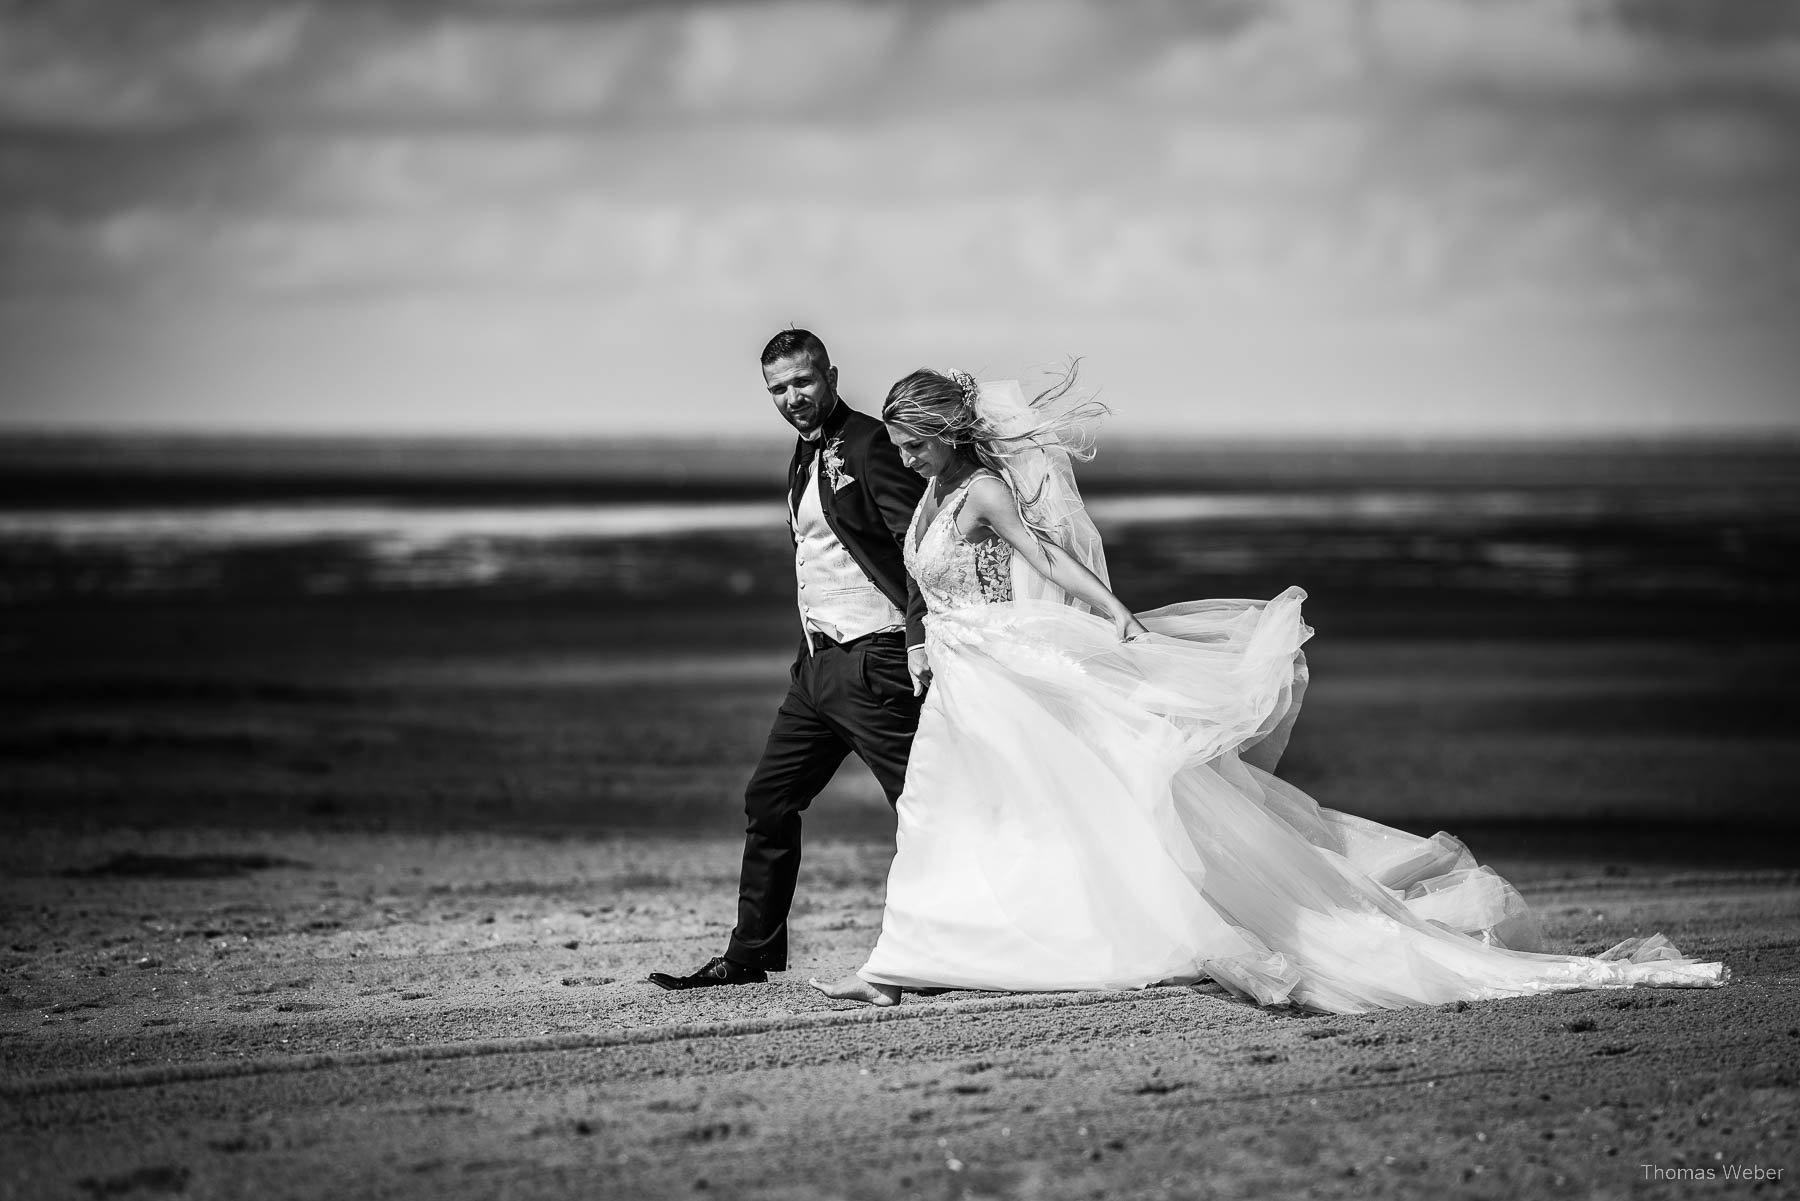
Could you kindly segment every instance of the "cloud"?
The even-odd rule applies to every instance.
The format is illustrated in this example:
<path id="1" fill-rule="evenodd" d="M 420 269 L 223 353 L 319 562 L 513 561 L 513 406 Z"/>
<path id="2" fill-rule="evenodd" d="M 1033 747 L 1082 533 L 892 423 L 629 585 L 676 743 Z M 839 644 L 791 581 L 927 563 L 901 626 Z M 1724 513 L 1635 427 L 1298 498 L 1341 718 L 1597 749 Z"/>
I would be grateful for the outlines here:
<path id="1" fill-rule="evenodd" d="M 455 0 L 363 5 L 314 0 L 173 0 L 122 7 L 99 0 L 48 0 L 0 12 L 0 119 L 41 127 L 149 127 L 218 122 L 620 120 L 657 115 L 678 120 L 774 113 L 823 120 L 1121 91 L 1151 105 L 1292 103 L 1349 89 L 1480 86 L 1540 98 L 1545 89 L 1651 95 L 1699 85 L 1800 94 L 1800 24 L 1788 5 L 1733 0 L 1733 18 L 1699 19 L 1696 5 L 1647 0 L 1377 0 L 1102 4 L 1099 0 L 989 0 L 968 6 L 913 0 L 776 0 L 638 5 L 476 4 Z"/>
<path id="2" fill-rule="evenodd" d="M 1185 117 L 1168 122 L 1163 143 L 1164 165 L 1171 178 L 1211 190 L 1293 190 L 1345 185 L 1371 160 L 1376 136 L 1368 121 L 1353 114 L 1310 111 L 1253 122 L 1210 116 Z"/>
<path id="3" fill-rule="evenodd" d="M 1670 177 L 1691 182 L 1692 186 L 1755 186 L 1759 184 L 1791 182 L 1800 154 L 1796 149 L 1796 135 L 1788 116 L 1742 110 L 1706 108 L 1695 111 L 1672 111 L 1651 121 L 1653 141 L 1652 153 L 1660 158 L 1662 167 Z"/>
<path id="4" fill-rule="evenodd" d="M 1206 0 L 1196 3 L 992 0 L 960 5 L 892 0 L 639 3 L 263 0 L 164 0 L 153 6 L 53 0 L 0 12 L 0 309 L 57 305 L 79 358 L 82 301 L 111 312 L 177 313 L 203 310 L 271 332 L 296 311 L 361 313 L 355 345 L 376 356 L 383 313 L 423 307 L 442 318 L 441 337 L 474 339 L 500 308 L 605 315 L 609 336 L 628 346 L 710 313 L 724 327 L 825 309 L 885 334 L 1064 330 L 1073 341 L 1114 328 L 1462 329 L 1482 321 L 1670 320 L 1719 330 L 1800 293 L 1800 222 L 1786 211 L 1800 186 L 1798 24 L 1761 0 L 1715 24 L 1662 0 Z M 411 327 L 394 354 L 424 354 L 429 337 Z M 1150 344 L 1141 352 L 1178 363 L 1178 349 Z M 35 334 L 0 354 L 38 354 Z"/>
<path id="5" fill-rule="evenodd" d="M 909 20 L 903 5 L 848 5 L 813 2 L 791 2 L 770 5 L 697 7 L 673 22 L 661 81 L 669 108 L 692 113 L 790 112 L 828 110 L 840 104 L 860 109 L 862 89 L 880 85 L 891 68 Z M 640 98 L 645 108 L 657 107 L 655 96 Z"/>
<path id="6" fill-rule="evenodd" d="M 391 15 L 363 17 L 355 29 L 341 28 L 292 105 L 299 113 L 316 112 L 353 122 L 358 118 L 434 120 L 568 117 L 606 113 L 630 104 L 646 61 L 664 53 L 666 22 L 647 9 L 595 21 L 525 15 L 510 20 L 452 12 L 417 20 L 396 21 Z"/>
<path id="7" fill-rule="evenodd" d="M 243 104 L 300 59 L 314 15 L 309 8 L 290 4 L 202 5 L 187 3 L 127 7 L 70 0 L 27 7 L 14 6 L 0 15 L 0 119 L 27 125 L 84 128 L 160 126 L 241 113 Z"/>

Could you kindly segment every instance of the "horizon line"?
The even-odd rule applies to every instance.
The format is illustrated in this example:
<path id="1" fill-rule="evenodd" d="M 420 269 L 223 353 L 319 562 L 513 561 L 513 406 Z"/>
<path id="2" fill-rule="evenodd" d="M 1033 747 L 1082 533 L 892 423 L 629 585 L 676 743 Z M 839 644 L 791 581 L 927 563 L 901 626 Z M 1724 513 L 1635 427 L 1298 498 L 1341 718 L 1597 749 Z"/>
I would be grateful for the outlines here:
<path id="1" fill-rule="evenodd" d="M 103 429 L 85 426 L 10 426 L 0 422 L 0 443 L 177 444 L 265 443 L 272 444 L 356 444 L 497 445 L 560 447 L 647 444 L 740 444 L 747 441 L 781 446 L 794 436 L 779 429 L 699 431 L 641 430 L 615 434 L 592 431 L 357 429 L 126 427 Z M 1232 430 L 1213 432 L 1183 428 L 1118 432 L 1099 440 L 1104 446 L 1280 446 L 1311 449 L 1364 447 L 1437 449 L 1566 446 L 1625 448 L 1697 447 L 1800 450 L 1800 426 L 1706 427 L 1648 430 L 1490 430 L 1414 433 L 1362 431 L 1294 434 Z"/>

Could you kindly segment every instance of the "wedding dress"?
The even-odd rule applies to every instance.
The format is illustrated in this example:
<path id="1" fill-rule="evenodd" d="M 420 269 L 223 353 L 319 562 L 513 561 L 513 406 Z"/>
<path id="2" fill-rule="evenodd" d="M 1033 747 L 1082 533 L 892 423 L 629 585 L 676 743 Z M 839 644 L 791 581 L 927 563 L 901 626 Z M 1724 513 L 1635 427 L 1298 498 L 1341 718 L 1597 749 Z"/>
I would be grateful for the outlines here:
<path id="1" fill-rule="evenodd" d="M 1293 587 L 1271 601 L 1201 600 L 1138 614 L 1151 633 L 1122 643 L 1110 621 L 1055 599 L 1022 595 L 1035 575 L 1001 539 L 971 544 L 956 524 L 973 479 L 953 490 L 924 529 L 916 510 L 905 548 L 907 566 L 929 603 L 927 643 L 932 682 L 911 754 L 880 938 L 860 977 L 879 984 L 1016 991 L 1114 989 L 1209 979 L 1253 1001 L 1341 1013 L 1576 989 L 1723 984 L 1726 968 L 1684 958 L 1661 936 L 1627 941 L 1598 957 L 1533 953 L 1541 935 L 1517 891 L 1445 833 L 1426 839 L 1325 808 L 1272 775 L 1305 686 L 1303 591 Z"/>

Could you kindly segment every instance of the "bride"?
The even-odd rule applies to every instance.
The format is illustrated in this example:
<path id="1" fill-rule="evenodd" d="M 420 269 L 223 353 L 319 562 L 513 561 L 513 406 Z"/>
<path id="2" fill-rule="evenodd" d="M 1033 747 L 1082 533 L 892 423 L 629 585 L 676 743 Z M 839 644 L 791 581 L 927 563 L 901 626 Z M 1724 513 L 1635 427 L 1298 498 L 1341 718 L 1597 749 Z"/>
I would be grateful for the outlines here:
<path id="1" fill-rule="evenodd" d="M 1069 462 L 1088 455 L 1081 429 L 1100 407 L 1058 405 L 1072 380 L 1027 403 L 1015 383 L 978 383 L 962 372 L 916 371 L 891 389 L 881 415 L 906 464 L 931 481 L 906 534 L 905 563 L 928 601 L 927 646 L 932 681 L 910 758 L 881 932 L 866 965 L 841 981 L 812 984 L 831 997 L 892 1006 L 906 989 L 1062 990 L 1119 989 L 1210 979 L 1245 999 L 1339 1013 L 1586 988 L 1724 984 L 1727 968 L 1684 958 L 1661 936 L 1629 940 L 1595 958 L 1540 953 L 1537 923 L 1517 892 L 1446 833 L 1425 839 L 1321 806 L 1271 774 L 1298 710 L 1306 678 L 1299 588 L 1268 601 L 1200 600 L 1134 615 L 1109 590 L 1100 540 L 1081 503 Z"/>

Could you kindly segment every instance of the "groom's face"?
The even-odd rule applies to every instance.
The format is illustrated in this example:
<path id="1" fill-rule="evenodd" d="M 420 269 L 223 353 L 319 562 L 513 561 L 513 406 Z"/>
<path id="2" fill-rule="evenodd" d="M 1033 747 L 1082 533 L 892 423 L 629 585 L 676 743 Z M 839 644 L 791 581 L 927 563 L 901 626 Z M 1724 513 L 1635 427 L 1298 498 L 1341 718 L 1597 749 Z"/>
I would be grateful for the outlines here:
<path id="1" fill-rule="evenodd" d="M 777 410 L 803 437 L 814 437 L 837 402 L 836 386 L 837 368 L 818 361 L 812 354 L 802 353 L 777 359 L 763 367 L 766 385 Z"/>

